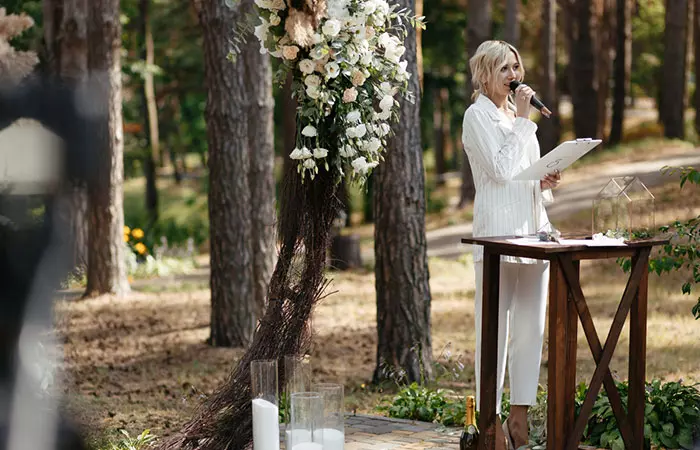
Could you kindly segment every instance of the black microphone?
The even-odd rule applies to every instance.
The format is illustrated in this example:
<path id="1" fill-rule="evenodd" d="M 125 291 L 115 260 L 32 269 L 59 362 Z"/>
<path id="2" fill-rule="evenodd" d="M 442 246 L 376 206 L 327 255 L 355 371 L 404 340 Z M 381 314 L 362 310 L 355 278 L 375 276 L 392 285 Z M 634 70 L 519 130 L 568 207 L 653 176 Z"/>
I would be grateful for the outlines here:
<path id="1" fill-rule="evenodd" d="M 534 96 L 532 96 L 530 100 L 530 104 L 542 113 L 543 116 L 549 118 L 552 112 L 547 108 L 544 105 L 539 99 Z M 509 83 L 510 88 L 513 92 L 522 84 L 518 81 L 514 80 Z"/>

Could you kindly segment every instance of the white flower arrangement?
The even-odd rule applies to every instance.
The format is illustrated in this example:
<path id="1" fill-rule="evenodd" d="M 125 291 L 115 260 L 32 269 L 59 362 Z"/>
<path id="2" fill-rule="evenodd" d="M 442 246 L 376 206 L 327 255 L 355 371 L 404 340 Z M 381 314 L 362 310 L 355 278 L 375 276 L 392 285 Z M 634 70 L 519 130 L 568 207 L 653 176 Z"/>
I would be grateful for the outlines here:
<path id="1" fill-rule="evenodd" d="M 296 0 L 255 0 L 261 23 L 255 27 L 254 33 L 261 43 L 261 51 L 281 60 L 282 68 L 276 75 L 276 80 L 282 82 L 290 70 L 293 75 L 292 91 L 298 105 L 296 147 L 289 156 L 298 162 L 298 168 L 303 180 L 307 174 L 312 180 L 322 168 L 333 170 L 337 181 L 345 175 L 344 168 L 351 168 L 351 178 L 363 184 L 371 172 L 382 160 L 391 129 L 389 122 L 398 118 L 399 103 L 393 97 L 400 93 L 410 101 L 412 94 L 408 90 L 408 82 L 411 75 L 407 70 L 407 61 L 402 59 L 406 49 L 402 43 L 407 34 L 406 25 L 423 28 L 423 18 L 409 15 L 409 11 L 390 4 L 385 0 L 325 0 L 321 11 L 315 11 L 306 24 L 302 23 L 300 37 L 293 34 L 300 29 L 300 11 L 290 7 Z"/>

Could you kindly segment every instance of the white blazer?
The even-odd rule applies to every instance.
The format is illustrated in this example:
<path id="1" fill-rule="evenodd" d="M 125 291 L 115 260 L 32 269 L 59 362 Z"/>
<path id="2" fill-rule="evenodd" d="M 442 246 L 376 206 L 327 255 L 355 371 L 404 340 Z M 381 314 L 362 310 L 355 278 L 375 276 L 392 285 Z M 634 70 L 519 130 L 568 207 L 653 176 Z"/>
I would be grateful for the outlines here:
<path id="1" fill-rule="evenodd" d="M 474 204 L 473 237 L 534 234 L 539 230 L 551 230 L 544 203 L 553 201 L 551 190 L 541 191 L 539 181 L 512 181 L 513 176 L 536 161 L 540 156 L 539 146 L 535 133 L 538 125 L 527 119 L 518 117 L 513 121 L 485 95 L 479 95 L 476 100 L 464 113 L 462 140 L 471 168 L 475 185 L 476 195 Z M 500 261 L 530 264 L 540 262 L 533 259 L 505 256 Z M 483 260 L 483 246 L 474 246 L 474 262 Z"/>

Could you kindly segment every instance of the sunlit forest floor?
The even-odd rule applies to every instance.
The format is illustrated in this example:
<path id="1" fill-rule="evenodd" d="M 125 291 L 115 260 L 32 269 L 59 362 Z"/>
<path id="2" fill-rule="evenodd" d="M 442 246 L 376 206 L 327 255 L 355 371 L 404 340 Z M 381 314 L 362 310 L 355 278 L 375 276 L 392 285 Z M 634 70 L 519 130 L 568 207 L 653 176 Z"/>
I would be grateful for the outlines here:
<path id="1" fill-rule="evenodd" d="M 208 284 L 207 255 L 201 255 L 199 268 L 191 274 L 164 280 L 137 280 L 130 298 L 118 300 L 106 297 L 83 301 L 59 300 L 57 307 L 57 328 L 64 340 L 65 362 L 62 382 L 71 411 L 98 436 L 123 427 L 133 433 L 149 428 L 159 436 L 168 435 L 189 418 L 200 400 L 223 382 L 243 350 L 211 348 L 207 344 L 210 313 Z M 376 332 L 376 313 L 373 269 L 367 267 L 358 271 L 329 273 L 332 294 L 318 307 L 313 320 L 315 335 L 311 358 L 315 380 L 345 383 L 347 410 L 376 414 L 375 407 L 392 394 L 391 386 L 380 389 L 368 386 L 375 366 Z M 453 389 L 462 396 L 474 390 L 473 355 L 474 342 L 474 284 L 471 256 L 455 261 L 430 259 L 430 270 L 433 349 L 440 386 Z M 695 298 L 680 293 L 681 277 L 650 275 L 647 378 L 700 382 L 700 322 L 694 320 L 690 312 Z M 604 264 L 582 264 L 582 281 L 600 338 L 604 341 L 626 280 L 614 260 Z M 658 200 L 657 222 L 700 214 L 700 195 L 690 195 L 691 186 L 679 191 L 677 181 L 670 181 L 654 190 Z M 594 365 L 584 335 L 579 331 L 578 379 L 583 382 L 592 376 Z M 626 326 L 611 364 L 612 371 L 623 380 L 627 377 L 628 335 Z M 567 226 L 585 225 L 590 219 L 588 212 L 568 218 Z M 546 383 L 546 341 L 540 383 Z M 613 159 L 598 164 L 614 164 Z M 573 175 L 584 168 L 571 170 Z"/>

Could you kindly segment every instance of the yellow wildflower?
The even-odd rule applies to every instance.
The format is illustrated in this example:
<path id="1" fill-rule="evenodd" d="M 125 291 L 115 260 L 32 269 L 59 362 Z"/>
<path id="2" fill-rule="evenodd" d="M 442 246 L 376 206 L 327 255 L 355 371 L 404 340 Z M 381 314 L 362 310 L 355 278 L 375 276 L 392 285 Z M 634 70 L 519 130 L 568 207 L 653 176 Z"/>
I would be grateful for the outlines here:
<path id="1" fill-rule="evenodd" d="M 146 246 L 142 243 L 138 242 L 134 247 L 135 250 L 141 255 L 145 254 L 147 250 Z"/>
<path id="2" fill-rule="evenodd" d="M 129 236 L 128 234 L 124 234 L 124 242 L 129 242 Z"/>
<path id="3" fill-rule="evenodd" d="M 138 228 L 134 229 L 133 229 L 132 233 L 131 233 L 134 238 L 139 239 L 143 238 L 144 237 L 144 233 L 142 229 Z"/>
<path id="4" fill-rule="evenodd" d="M 131 231 L 130 227 L 126 226 L 124 226 L 123 229 L 123 233 L 129 235 Z"/>

